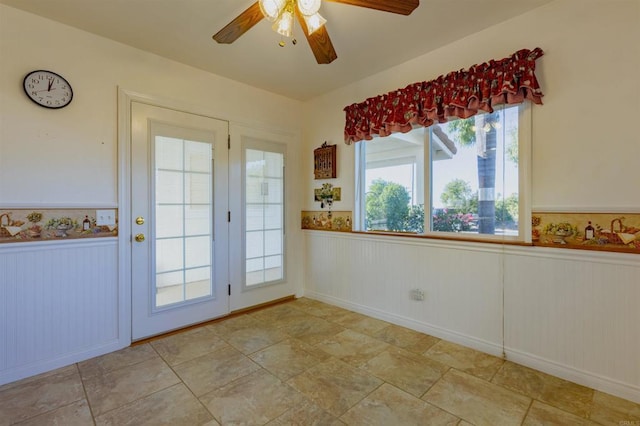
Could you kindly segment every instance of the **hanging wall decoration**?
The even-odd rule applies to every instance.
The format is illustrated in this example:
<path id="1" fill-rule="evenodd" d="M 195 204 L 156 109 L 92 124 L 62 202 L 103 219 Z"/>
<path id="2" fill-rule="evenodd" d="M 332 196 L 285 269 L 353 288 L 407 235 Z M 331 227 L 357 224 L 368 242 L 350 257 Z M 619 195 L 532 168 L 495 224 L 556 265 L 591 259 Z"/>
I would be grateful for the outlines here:
<path id="1" fill-rule="evenodd" d="M 314 200 L 321 203 L 320 205 L 321 209 L 328 208 L 328 217 L 331 218 L 332 216 L 331 209 L 334 201 L 341 201 L 341 188 L 337 187 L 333 187 L 333 185 L 329 183 L 324 183 L 322 187 L 314 190 Z"/>
<path id="2" fill-rule="evenodd" d="M 315 179 L 322 179 L 335 178 L 337 177 L 336 156 L 336 145 L 328 145 L 326 141 L 325 141 L 320 148 L 314 149 L 314 175 Z"/>

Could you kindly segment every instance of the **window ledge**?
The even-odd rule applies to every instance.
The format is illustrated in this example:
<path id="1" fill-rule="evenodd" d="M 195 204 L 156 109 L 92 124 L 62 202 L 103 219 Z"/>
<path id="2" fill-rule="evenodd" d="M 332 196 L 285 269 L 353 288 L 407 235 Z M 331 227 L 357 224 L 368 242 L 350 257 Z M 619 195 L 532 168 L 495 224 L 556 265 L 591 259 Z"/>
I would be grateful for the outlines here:
<path id="1" fill-rule="evenodd" d="M 503 239 L 499 237 L 488 238 L 476 237 L 465 235 L 464 236 L 448 235 L 420 234 L 405 232 L 370 231 L 352 231 L 352 234 L 381 236 L 400 237 L 412 238 L 416 239 L 439 240 L 482 243 L 521 246 L 533 246 L 533 243 L 512 239 Z"/>

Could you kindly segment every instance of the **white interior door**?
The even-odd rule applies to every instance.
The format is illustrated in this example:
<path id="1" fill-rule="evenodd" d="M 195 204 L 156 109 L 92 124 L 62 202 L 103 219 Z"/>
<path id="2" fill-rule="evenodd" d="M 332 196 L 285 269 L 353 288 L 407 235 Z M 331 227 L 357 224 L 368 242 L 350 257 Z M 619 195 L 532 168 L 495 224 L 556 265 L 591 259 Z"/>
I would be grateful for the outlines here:
<path id="1" fill-rule="evenodd" d="M 228 122 L 137 102 L 131 102 L 131 176 L 132 336 L 133 341 L 222 316 L 229 312 L 228 200 Z"/>

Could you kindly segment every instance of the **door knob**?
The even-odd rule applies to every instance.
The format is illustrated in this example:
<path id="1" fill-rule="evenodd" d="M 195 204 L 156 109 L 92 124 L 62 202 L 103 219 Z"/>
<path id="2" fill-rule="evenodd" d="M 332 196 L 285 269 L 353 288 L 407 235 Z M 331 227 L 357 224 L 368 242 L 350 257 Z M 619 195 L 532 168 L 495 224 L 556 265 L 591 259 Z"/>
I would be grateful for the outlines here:
<path id="1" fill-rule="evenodd" d="M 145 238 L 144 234 L 138 234 L 135 236 L 135 240 L 138 242 L 142 242 L 146 239 Z"/>
<path id="2" fill-rule="evenodd" d="M 140 216 L 135 219 L 136 224 L 141 225 L 143 225 L 145 222 L 144 218 Z"/>

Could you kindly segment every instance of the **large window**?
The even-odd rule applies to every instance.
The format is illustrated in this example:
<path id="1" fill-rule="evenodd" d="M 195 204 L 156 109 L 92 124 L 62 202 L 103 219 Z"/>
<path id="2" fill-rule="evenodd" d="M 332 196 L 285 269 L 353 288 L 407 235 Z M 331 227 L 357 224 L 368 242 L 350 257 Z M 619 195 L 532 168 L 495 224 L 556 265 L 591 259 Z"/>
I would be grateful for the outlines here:
<path id="1" fill-rule="evenodd" d="M 359 220 L 359 230 L 372 231 L 404 232 L 491 238 L 524 239 L 526 225 L 529 215 L 525 209 L 528 179 L 529 143 L 526 131 L 529 127 L 524 105 L 497 109 L 493 114 L 479 114 L 468 119 L 457 119 L 404 133 L 396 133 L 390 136 L 357 143 L 358 196 Z"/>

